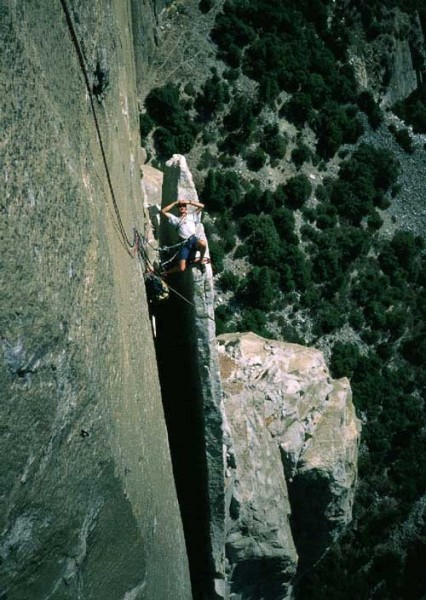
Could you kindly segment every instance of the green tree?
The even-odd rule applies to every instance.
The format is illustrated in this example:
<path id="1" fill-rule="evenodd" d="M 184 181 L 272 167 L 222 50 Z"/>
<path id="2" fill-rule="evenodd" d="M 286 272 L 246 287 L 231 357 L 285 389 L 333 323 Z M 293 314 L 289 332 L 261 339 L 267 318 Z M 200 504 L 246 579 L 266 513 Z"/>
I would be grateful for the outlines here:
<path id="1" fill-rule="evenodd" d="M 213 70 L 212 76 L 206 80 L 202 88 L 201 92 L 197 97 L 195 105 L 198 112 L 202 120 L 208 120 L 212 118 L 213 114 L 223 109 L 230 99 L 229 84 L 220 78 L 216 70 Z"/>
<path id="2" fill-rule="evenodd" d="M 154 137 L 157 151 L 160 155 L 169 156 L 175 152 L 182 153 L 186 153 L 190 151 L 195 142 L 195 137 L 197 133 L 197 127 L 193 122 L 180 100 L 179 88 L 173 84 L 168 83 L 165 86 L 151 90 L 146 99 L 145 104 L 149 117 L 159 126 L 155 132 Z"/>
<path id="3" fill-rule="evenodd" d="M 267 156 L 262 148 L 256 148 L 247 153 L 246 158 L 247 165 L 250 170 L 254 171 L 258 171 L 264 166 L 266 162 Z"/>
<path id="4" fill-rule="evenodd" d="M 305 144 L 301 144 L 293 149 L 291 155 L 292 160 L 298 169 L 302 166 L 304 162 L 306 162 L 311 159 L 312 154 L 309 148 Z"/>
<path id="5" fill-rule="evenodd" d="M 228 171 L 222 172 L 218 170 L 210 169 L 205 180 L 203 189 L 201 193 L 202 200 L 210 211 L 215 212 L 223 212 L 228 209 L 230 209 L 240 201 L 242 191 L 237 174 L 233 171 Z"/>
<path id="6" fill-rule="evenodd" d="M 154 126 L 154 122 L 152 118 L 146 113 L 139 115 L 139 123 L 140 133 L 142 141 L 147 137 L 153 128 Z"/>
<path id="7" fill-rule="evenodd" d="M 354 344 L 337 341 L 333 346 L 330 364 L 331 373 L 334 378 L 339 378 L 345 376 L 351 378 L 359 362 L 360 354 L 358 347 Z"/>
<path id="8" fill-rule="evenodd" d="M 299 174 L 290 179 L 285 186 L 286 200 L 287 206 L 293 209 L 300 209 L 309 197 L 312 191 L 312 186 L 305 174 Z"/>
<path id="9" fill-rule="evenodd" d="M 310 95 L 305 92 L 295 92 L 292 96 L 285 104 L 282 110 L 282 115 L 287 117 L 290 121 L 302 127 L 304 124 L 312 119 L 313 103 Z"/>
<path id="10" fill-rule="evenodd" d="M 271 333 L 267 328 L 267 320 L 264 311 L 256 308 L 245 308 L 242 312 L 242 316 L 238 324 L 238 330 L 242 332 L 246 332 L 250 331 L 264 337 L 268 338 L 273 337 Z"/>
<path id="11" fill-rule="evenodd" d="M 282 159 L 285 155 L 287 145 L 287 141 L 285 137 L 279 133 L 279 129 L 277 124 L 265 126 L 263 132 L 263 136 L 260 142 L 260 147 L 269 155 L 271 159 Z"/>
<path id="12" fill-rule="evenodd" d="M 362 121 L 356 116 L 356 112 L 353 107 L 344 107 L 333 101 L 329 101 L 316 117 L 309 121 L 317 134 L 318 138 L 317 150 L 320 156 L 324 158 L 331 158 L 343 143 L 354 143 L 363 131 Z"/>
<path id="13" fill-rule="evenodd" d="M 295 220 L 294 213 L 290 210 L 284 207 L 280 207 L 273 211 L 272 216 L 273 221 L 276 229 L 279 235 L 281 240 L 285 240 L 287 243 L 294 244 L 298 244 L 298 239 L 295 233 Z"/>
<path id="14" fill-rule="evenodd" d="M 360 109 L 367 115 L 370 126 L 376 130 L 383 121 L 383 115 L 381 110 L 378 104 L 376 103 L 372 94 L 370 91 L 364 91 L 359 94 L 357 102 Z"/>
<path id="15" fill-rule="evenodd" d="M 242 284 L 242 288 L 238 295 L 243 302 L 251 306 L 254 306 L 262 310 L 271 311 L 279 296 L 279 290 L 278 283 L 279 277 L 276 271 L 269 267 L 264 266 L 262 267 L 253 267 L 249 272 Z"/>
<path id="16" fill-rule="evenodd" d="M 277 264 L 281 256 L 280 239 L 271 216 L 267 215 L 260 215 L 252 224 L 253 228 L 247 242 L 249 259 L 252 264 L 258 266 L 268 266 Z"/>
<path id="17" fill-rule="evenodd" d="M 426 331 L 424 330 L 414 335 L 403 343 L 401 350 L 404 357 L 407 360 L 412 364 L 416 366 L 425 366 L 426 360 Z"/>

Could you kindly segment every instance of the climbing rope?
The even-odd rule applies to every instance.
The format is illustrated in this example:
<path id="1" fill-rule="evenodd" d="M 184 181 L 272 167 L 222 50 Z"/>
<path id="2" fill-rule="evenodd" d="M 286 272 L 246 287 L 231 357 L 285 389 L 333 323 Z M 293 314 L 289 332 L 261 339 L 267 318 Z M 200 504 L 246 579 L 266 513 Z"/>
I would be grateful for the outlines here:
<path id="1" fill-rule="evenodd" d="M 133 247 L 137 253 L 141 261 L 144 268 L 144 276 L 152 274 L 162 280 L 162 272 L 152 264 L 146 251 L 146 245 L 148 245 L 152 248 L 158 251 L 169 249 L 182 246 L 185 242 L 177 244 L 174 246 L 170 246 L 161 248 L 154 248 L 146 238 L 140 234 L 136 228 L 134 230 L 134 240 Z M 167 286 L 173 293 L 195 309 L 196 309 L 195 304 L 175 289 L 167 282 Z M 214 318 L 207 314 L 203 316 L 215 322 Z M 166 263 L 162 263 L 163 267 Z"/>
<path id="2" fill-rule="evenodd" d="M 137 253 L 143 265 L 144 271 L 144 275 L 152 273 L 161 279 L 161 273 L 151 264 L 144 245 L 148 243 L 135 228 L 134 231 L 134 239 L 132 244 L 126 233 L 121 216 L 113 187 L 100 128 L 95 106 L 95 102 L 92 89 L 90 83 L 85 59 L 73 22 L 66 0 L 60 0 L 72 41 L 76 51 L 88 94 L 102 157 L 114 210 L 117 220 L 118 227 L 124 243 L 126 252 L 133 258 Z M 173 261 L 177 255 L 179 250 L 187 241 L 184 241 L 172 246 L 166 246 L 158 249 L 159 252 L 165 252 L 176 249 L 176 253 L 169 259 L 161 264 L 163 266 Z M 175 289 L 167 283 L 167 287 L 175 294 L 187 303 L 196 309 L 195 304 L 186 298 Z M 208 314 L 204 316 L 214 321 Z"/>
<path id="3" fill-rule="evenodd" d="M 127 236 L 122 220 L 118 206 L 113 186 L 107 161 L 99 124 L 95 107 L 95 102 L 89 79 L 84 55 L 80 45 L 69 9 L 66 0 L 60 0 L 65 16 L 67 24 L 73 44 L 77 54 L 79 62 L 84 78 L 89 98 L 99 142 L 102 157 L 106 173 L 108 185 L 111 194 L 114 211 L 117 219 L 117 223 L 125 246 L 126 251 L 131 257 L 133 255 L 129 248 L 133 248 Z"/>

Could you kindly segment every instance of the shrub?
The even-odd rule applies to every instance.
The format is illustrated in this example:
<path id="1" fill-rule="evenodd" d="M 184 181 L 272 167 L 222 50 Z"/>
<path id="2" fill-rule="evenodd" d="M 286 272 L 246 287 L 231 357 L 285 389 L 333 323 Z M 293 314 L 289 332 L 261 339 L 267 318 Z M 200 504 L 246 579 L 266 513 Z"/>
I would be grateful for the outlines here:
<path id="1" fill-rule="evenodd" d="M 202 200 L 210 211 L 215 212 L 223 212 L 227 209 L 230 209 L 240 201 L 241 195 L 241 188 L 237 174 L 232 171 L 222 171 L 210 169 L 204 182 L 204 187 L 201 193 Z"/>
<path id="2" fill-rule="evenodd" d="M 351 378 L 359 362 L 360 354 L 358 347 L 354 344 L 337 341 L 333 346 L 330 364 L 330 368 L 333 378 L 339 378 L 345 376 Z"/>
<path id="3" fill-rule="evenodd" d="M 272 269 L 264 266 L 265 267 L 254 267 L 248 274 L 242 284 L 242 288 L 238 295 L 243 302 L 251 306 L 254 306 L 262 310 L 268 311 L 272 309 L 279 296 L 278 280 L 279 278 L 278 273 Z"/>
<path id="4" fill-rule="evenodd" d="M 226 270 L 221 273 L 219 281 L 220 288 L 224 291 L 231 291 L 235 292 L 239 284 L 239 278 L 232 271 Z"/>
<path id="5" fill-rule="evenodd" d="M 257 308 L 245 308 L 242 312 L 242 316 L 238 324 L 238 330 L 242 332 L 246 332 L 250 331 L 264 337 L 272 337 L 271 332 L 269 332 L 266 326 L 267 322 L 265 313 Z"/>
<path id="6" fill-rule="evenodd" d="M 357 101 L 359 108 L 367 115 L 370 126 L 376 130 L 383 121 L 383 115 L 379 106 L 375 101 L 373 96 L 370 91 L 364 91 L 359 94 Z"/>
<path id="7" fill-rule="evenodd" d="M 257 171 L 261 169 L 266 163 L 267 156 L 262 148 L 257 148 L 247 153 L 246 160 L 248 168 L 253 171 Z"/>
<path id="8" fill-rule="evenodd" d="M 146 138 L 153 128 L 154 126 L 154 122 L 152 118 L 146 113 L 139 115 L 139 123 L 140 133 L 142 141 Z"/>
<path id="9" fill-rule="evenodd" d="M 248 248 L 249 259 L 253 265 L 260 266 L 276 265 L 280 260 L 281 254 L 280 239 L 271 216 L 267 215 L 260 215 L 253 223 L 253 228 L 247 244 Z"/>
<path id="10" fill-rule="evenodd" d="M 302 174 L 295 176 L 289 180 L 285 186 L 286 200 L 286 205 L 295 210 L 301 208 L 312 192 L 312 188 L 311 184 L 306 176 Z"/>

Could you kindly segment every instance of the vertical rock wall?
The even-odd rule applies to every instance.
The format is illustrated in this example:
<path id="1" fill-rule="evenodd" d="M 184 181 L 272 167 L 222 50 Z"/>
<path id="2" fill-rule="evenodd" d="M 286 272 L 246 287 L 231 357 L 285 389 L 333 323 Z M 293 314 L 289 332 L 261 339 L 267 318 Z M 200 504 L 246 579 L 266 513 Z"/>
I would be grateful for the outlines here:
<path id="1" fill-rule="evenodd" d="M 133 227 L 144 228 L 137 155 L 139 143 L 130 3 L 117 0 L 87 2 L 69 0 L 68 6 L 88 71 L 99 128 L 99 138 L 83 73 L 61 2 L 4 0 L 0 9 L 2 122 L 2 181 L 0 233 L 1 278 L 0 349 L 1 423 L 0 508 L 0 596 L 10 600 L 67 599 L 191 599 L 187 561 L 163 415 L 154 350 L 140 265 L 129 253 Z"/>
<path id="2" fill-rule="evenodd" d="M 425 69 L 426 59 L 424 48 L 424 37 L 418 15 L 409 15 L 395 8 L 388 10 L 384 9 L 383 24 L 385 31 L 367 42 L 364 38 L 364 34 L 354 28 L 353 35 L 353 46 L 349 49 L 350 59 L 358 84 L 360 88 L 374 91 L 384 107 L 393 105 L 396 101 L 404 99 L 412 93 L 422 81 Z"/>
<path id="3" fill-rule="evenodd" d="M 171 290 L 170 301 L 158 312 L 157 325 L 158 335 L 157 344 L 163 393 L 167 409 L 177 484 L 182 508 L 192 569 L 196 597 L 211 599 L 224 596 L 224 526 L 225 522 L 223 437 L 221 404 L 222 393 L 215 339 L 212 272 L 209 264 L 204 275 L 195 264 L 183 274 L 177 274 L 169 279 Z M 176 155 L 165 165 L 162 202 L 164 206 L 178 199 L 199 200 L 184 157 Z M 164 218 L 161 229 L 161 246 L 173 244 L 178 241 L 173 230 Z"/>
<path id="4" fill-rule="evenodd" d="M 157 38 L 157 30 L 158 18 L 164 8 L 167 4 L 167 0 L 131 0 L 132 20 L 131 19 L 134 44 L 136 67 L 136 81 L 138 97 L 142 98 L 149 92 L 149 86 L 146 81 L 150 79 L 150 65 L 156 52 Z"/>

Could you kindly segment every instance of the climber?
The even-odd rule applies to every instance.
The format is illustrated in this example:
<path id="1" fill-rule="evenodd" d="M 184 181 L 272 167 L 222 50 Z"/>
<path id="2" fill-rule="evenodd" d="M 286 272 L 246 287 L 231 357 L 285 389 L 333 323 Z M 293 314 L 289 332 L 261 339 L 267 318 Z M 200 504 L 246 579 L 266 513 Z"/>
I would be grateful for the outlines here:
<path id="1" fill-rule="evenodd" d="M 175 272 L 185 272 L 188 261 L 192 260 L 197 250 L 200 252 L 199 264 L 200 270 L 204 273 L 206 268 L 204 256 L 207 246 L 206 240 L 204 234 L 201 235 L 197 233 L 197 227 L 201 222 L 201 212 L 205 205 L 195 201 L 179 200 L 170 204 L 160 211 L 169 221 L 176 230 L 180 238 L 185 241 L 178 253 L 178 264 L 162 274 L 165 276 Z M 178 207 L 179 217 L 169 212 L 176 204 Z M 197 210 L 188 213 L 188 205 L 195 206 Z"/>

